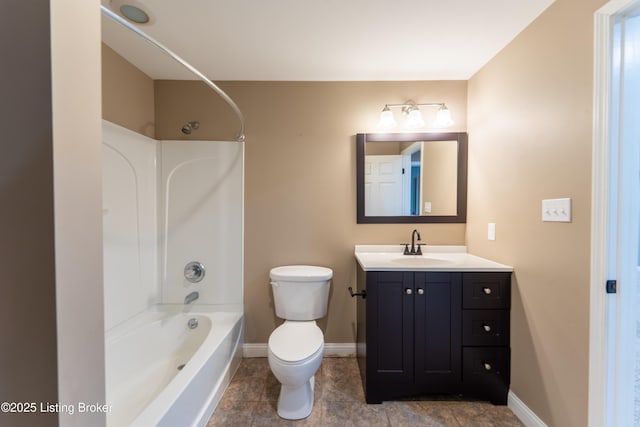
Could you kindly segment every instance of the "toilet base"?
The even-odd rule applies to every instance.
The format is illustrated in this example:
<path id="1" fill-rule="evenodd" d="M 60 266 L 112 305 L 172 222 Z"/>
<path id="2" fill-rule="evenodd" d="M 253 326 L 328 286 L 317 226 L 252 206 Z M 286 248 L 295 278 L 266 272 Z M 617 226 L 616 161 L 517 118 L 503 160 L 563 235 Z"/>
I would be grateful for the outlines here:
<path id="1" fill-rule="evenodd" d="M 297 420 L 307 418 L 312 412 L 314 400 L 314 394 L 315 378 L 313 375 L 310 380 L 299 386 L 294 387 L 282 385 L 278 401 L 277 413 L 281 418 L 291 420 Z"/>

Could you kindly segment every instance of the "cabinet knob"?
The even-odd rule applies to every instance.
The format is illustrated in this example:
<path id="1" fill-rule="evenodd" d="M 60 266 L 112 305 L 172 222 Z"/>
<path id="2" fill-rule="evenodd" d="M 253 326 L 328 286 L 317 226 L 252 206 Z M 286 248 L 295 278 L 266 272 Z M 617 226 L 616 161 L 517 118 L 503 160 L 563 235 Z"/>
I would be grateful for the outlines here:
<path id="1" fill-rule="evenodd" d="M 491 288 L 487 287 L 483 287 L 483 291 L 486 295 L 490 295 L 492 292 Z"/>
<path id="2" fill-rule="evenodd" d="M 405 292 L 407 295 L 411 295 L 412 293 L 412 289 L 410 288 L 405 288 Z"/>
<path id="3" fill-rule="evenodd" d="M 483 366 L 486 371 L 491 371 L 492 367 L 490 363 L 488 362 L 483 362 Z"/>
<path id="4" fill-rule="evenodd" d="M 490 332 L 492 330 L 491 325 L 487 324 L 484 324 L 482 325 L 485 332 Z"/>
<path id="5" fill-rule="evenodd" d="M 424 289 L 420 288 L 419 289 L 418 287 L 417 292 L 419 295 L 423 295 L 424 293 Z"/>

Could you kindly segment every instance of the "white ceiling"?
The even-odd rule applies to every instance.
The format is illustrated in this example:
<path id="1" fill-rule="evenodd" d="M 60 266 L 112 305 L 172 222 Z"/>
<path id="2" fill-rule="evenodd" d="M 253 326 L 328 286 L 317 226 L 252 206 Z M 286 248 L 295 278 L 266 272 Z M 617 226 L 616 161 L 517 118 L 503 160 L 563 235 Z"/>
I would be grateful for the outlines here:
<path id="1" fill-rule="evenodd" d="M 212 80 L 371 81 L 388 80 L 467 80 L 551 4 L 553 0 L 132 0 L 102 0 L 103 4 L 115 10 L 123 3 L 135 5 L 146 10 L 152 21 L 139 27 L 186 60 Z M 196 78 L 120 25 L 103 16 L 102 23 L 103 41 L 154 79 L 191 79 Z"/>

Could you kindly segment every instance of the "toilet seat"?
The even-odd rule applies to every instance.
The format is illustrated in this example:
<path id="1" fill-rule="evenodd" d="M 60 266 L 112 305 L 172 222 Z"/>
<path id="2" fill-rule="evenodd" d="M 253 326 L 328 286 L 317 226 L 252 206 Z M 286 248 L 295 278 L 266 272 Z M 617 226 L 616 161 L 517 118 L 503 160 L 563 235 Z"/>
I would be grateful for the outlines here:
<path id="1" fill-rule="evenodd" d="M 270 336 L 268 342 L 268 348 L 271 353 L 281 361 L 287 363 L 301 363 L 315 356 L 317 352 L 323 348 L 324 342 L 323 333 L 317 325 L 315 321 L 285 321 L 282 325 L 275 329 Z"/>

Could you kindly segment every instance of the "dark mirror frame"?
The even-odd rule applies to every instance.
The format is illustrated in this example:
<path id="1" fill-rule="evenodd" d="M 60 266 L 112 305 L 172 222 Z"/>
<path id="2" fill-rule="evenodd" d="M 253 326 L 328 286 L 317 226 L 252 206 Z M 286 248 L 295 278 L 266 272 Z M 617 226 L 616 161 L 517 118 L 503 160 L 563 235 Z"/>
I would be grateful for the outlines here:
<path id="1" fill-rule="evenodd" d="M 468 134 L 463 132 L 449 133 L 440 133 L 420 132 L 418 133 L 360 133 L 356 135 L 356 174 L 357 196 L 357 223 L 377 223 L 381 224 L 388 223 L 465 223 L 467 207 L 467 168 L 468 146 Z M 458 144 L 457 205 L 457 215 L 443 216 L 365 216 L 364 174 L 365 156 L 365 146 L 367 142 L 388 142 L 392 141 L 403 142 L 426 141 L 451 141 L 456 140 Z"/>

